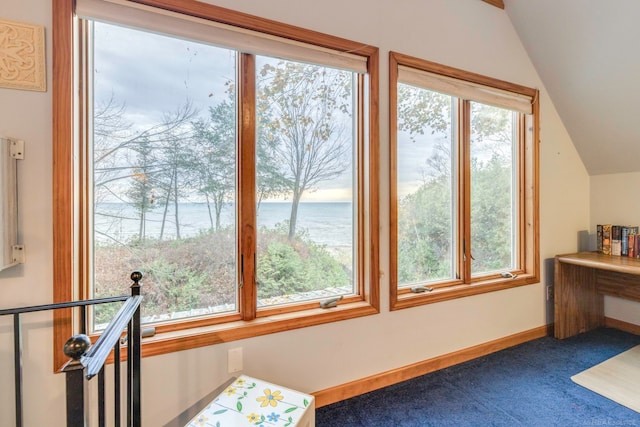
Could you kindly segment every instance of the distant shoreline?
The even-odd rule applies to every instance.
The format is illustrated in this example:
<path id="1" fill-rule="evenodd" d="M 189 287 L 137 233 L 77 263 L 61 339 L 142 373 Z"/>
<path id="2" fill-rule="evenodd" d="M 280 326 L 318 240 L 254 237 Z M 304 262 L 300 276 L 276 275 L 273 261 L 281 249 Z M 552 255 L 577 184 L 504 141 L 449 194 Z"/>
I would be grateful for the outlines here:
<path id="1" fill-rule="evenodd" d="M 298 206 L 298 231 L 302 232 L 312 241 L 326 247 L 351 247 L 353 243 L 354 214 L 352 202 L 304 201 Z M 110 241 L 129 241 L 138 235 L 140 228 L 139 211 L 129 204 L 122 202 L 96 202 L 95 215 L 96 239 L 106 243 Z M 206 202 L 185 201 L 178 204 L 178 212 L 180 236 L 184 238 L 196 236 L 203 232 L 208 232 L 212 227 L 209 209 Z M 164 239 L 173 239 L 176 235 L 175 211 L 170 204 L 164 217 L 164 206 L 158 206 L 145 214 L 145 235 L 150 238 L 158 238 L 161 232 Z M 285 227 L 289 220 L 291 201 L 263 201 L 260 205 L 257 215 L 258 227 L 277 228 Z M 233 227 L 235 222 L 235 203 L 225 203 L 220 216 L 220 227 Z"/>

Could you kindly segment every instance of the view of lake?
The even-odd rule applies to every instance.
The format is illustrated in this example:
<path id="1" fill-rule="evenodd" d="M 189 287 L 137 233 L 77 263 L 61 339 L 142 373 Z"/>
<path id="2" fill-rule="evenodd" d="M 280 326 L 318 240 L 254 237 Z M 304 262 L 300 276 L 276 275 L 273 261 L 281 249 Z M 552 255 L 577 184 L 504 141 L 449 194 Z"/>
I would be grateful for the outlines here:
<path id="1" fill-rule="evenodd" d="M 310 239 L 319 244 L 335 247 L 348 247 L 352 246 L 353 226 L 353 211 L 351 202 L 301 202 L 298 211 L 298 231 L 305 231 Z M 124 203 L 98 203 L 96 206 L 95 225 L 97 241 L 105 243 L 114 239 L 125 242 L 138 235 L 139 219 L 134 208 Z M 206 203 L 181 203 L 178 208 L 179 212 L 181 237 L 196 236 L 201 230 L 208 230 L 211 226 Z M 258 226 L 270 228 L 289 220 L 291 206 L 291 202 L 262 202 L 258 211 Z M 147 213 L 146 228 L 146 236 L 150 238 L 159 238 L 162 222 L 163 207 L 159 207 Z M 222 227 L 232 225 L 234 221 L 235 208 L 234 204 L 228 204 L 222 209 L 221 222 Z M 164 238 L 175 238 L 176 232 L 174 211 L 170 208 L 164 230 Z"/>

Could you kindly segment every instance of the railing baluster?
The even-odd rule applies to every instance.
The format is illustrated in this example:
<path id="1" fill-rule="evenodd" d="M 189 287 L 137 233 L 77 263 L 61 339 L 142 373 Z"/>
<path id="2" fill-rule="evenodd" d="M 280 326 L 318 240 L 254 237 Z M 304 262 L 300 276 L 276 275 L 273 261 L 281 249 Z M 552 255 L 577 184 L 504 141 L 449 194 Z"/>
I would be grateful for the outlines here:
<path id="1" fill-rule="evenodd" d="M 118 427 L 122 424 L 122 415 L 121 345 L 120 341 L 125 328 L 129 339 L 127 350 L 127 427 L 139 427 L 141 422 L 140 388 L 141 338 L 140 309 L 140 280 L 143 274 L 136 271 L 130 276 L 134 283 L 131 287 L 131 296 L 111 297 L 5 309 L 0 309 L 0 316 L 13 315 L 14 351 L 15 408 L 16 427 L 23 427 L 23 370 L 21 314 L 35 312 L 79 307 L 80 330 L 82 334 L 75 335 L 65 342 L 64 352 L 71 360 L 65 364 L 62 370 L 66 375 L 67 403 L 67 426 L 84 426 L 88 421 L 88 382 L 93 376 L 98 375 L 98 425 L 103 427 L 107 424 L 106 403 L 106 372 L 104 364 L 112 349 L 114 356 L 114 376 L 115 412 L 113 426 Z M 102 333 L 93 347 L 86 333 L 89 328 L 87 317 L 88 306 L 115 302 L 125 302 Z"/>
<path id="2" fill-rule="evenodd" d="M 0 316 L 11 315 L 13 319 L 14 362 L 14 379 L 15 423 L 16 427 L 23 427 L 23 388 L 22 381 L 23 373 L 21 319 L 21 314 L 77 307 L 84 307 L 88 305 L 92 305 L 127 301 L 130 297 L 124 296 L 119 296 L 117 297 L 96 298 L 91 300 L 76 301 L 21 307 L 6 309 L 0 309 Z M 82 323 L 81 329 L 86 331 L 86 312 L 80 313 L 85 319 Z"/>
<path id="3" fill-rule="evenodd" d="M 21 324 L 20 314 L 16 313 L 13 317 L 14 335 L 14 366 L 15 388 L 15 409 L 16 427 L 22 427 L 23 423 L 22 400 L 22 347 Z"/>
<path id="4" fill-rule="evenodd" d="M 80 334 L 87 334 L 86 315 L 87 306 L 81 306 L 80 309 Z"/>
<path id="5" fill-rule="evenodd" d="M 139 305 L 136 309 L 131 321 L 133 326 L 130 337 L 134 337 L 130 340 L 130 345 L 133 345 L 132 358 L 128 363 L 132 364 L 132 379 L 133 383 L 131 392 L 133 396 L 133 422 L 132 426 L 137 427 L 141 425 L 141 338 L 141 324 L 140 313 L 141 309 Z M 131 278 L 134 282 L 131 288 L 131 297 L 139 297 L 141 293 L 141 286 L 140 281 L 142 278 L 142 273 L 139 271 L 135 271 L 131 274 Z"/>
<path id="6" fill-rule="evenodd" d="M 105 370 L 104 365 L 98 375 L 98 423 L 99 427 L 106 427 L 105 408 Z"/>
<path id="7" fill-rule="evenodd" d="M 114 427 L 120 427 L 121 423 L 121 416 L 122 418 L 121 409 L 122 404 L 121 397 L 121 367 L 120 342 L 118 341 L 114 347 L 114 413 Z"/>
<path id="8" fill-rule="evenodd" d="M 127 427 L 132 427 L 133 402 L 132 396 L 133 390 L 133 384 L 132 379 L 133 371 L 132 367 L 133 353 L 133 346 L 134 337 L 132 334 L 132 321 L 129 321 L 127 329 L 127 337 L 129 338 L 127 341 L 127 378 L 126 382 L 127 392 Z"/>

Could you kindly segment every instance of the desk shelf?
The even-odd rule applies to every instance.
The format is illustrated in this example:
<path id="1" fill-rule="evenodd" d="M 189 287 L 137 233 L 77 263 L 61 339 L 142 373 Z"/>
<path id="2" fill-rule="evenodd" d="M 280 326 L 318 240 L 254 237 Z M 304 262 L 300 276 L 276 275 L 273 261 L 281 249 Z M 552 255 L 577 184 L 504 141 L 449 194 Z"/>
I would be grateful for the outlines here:
<path id="1" fill-rule="evenodd" d="M 556 338 L 563 339 L 604 325 L 604 295 L 612 296 L 636 301 L 640 301 L 640 259 L 607 255 L 595 252 L 583 252 L 571 254 L 555 256 L 554 310 L 555 314 L 554 334 Z"/>
<path id="2" fill-rule="evenodd" d="M 635 275 L 640 275 L 640 258 L 633 258 L 618 256 L 606 255 L 596 252 L 580 252 L 572 254 L 556 256 L 556 260 L 560 260 L 560 262 L 604 270 Z"/>

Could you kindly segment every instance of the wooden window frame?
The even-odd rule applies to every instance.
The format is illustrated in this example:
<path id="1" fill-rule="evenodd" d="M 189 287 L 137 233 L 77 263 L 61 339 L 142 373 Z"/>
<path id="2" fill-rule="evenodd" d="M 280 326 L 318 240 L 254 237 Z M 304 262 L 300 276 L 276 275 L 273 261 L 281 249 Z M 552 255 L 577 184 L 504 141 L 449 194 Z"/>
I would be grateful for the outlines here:
<path id="1" fill-rule="evenodd" d="M 359 93 L 368 93 L 358 99 L 357 111 L 368 115 L 359 119 L 358 182 L 358 230 L 356 270 L 358 297 L 347 298 L 336 307 L 322 310 L 317 303 L 302 304 L 293 310 L 279 308 L 257 311 L 255 286 L 242 286 L 239 297 L 247 307 L 241 314 L 214 318 L 178 321 L 156 326 L 157 335 L 143 340 L 142 357 L 161 354 L 379 313 L 379 224 L 378 191 L 379 109 L 378 48 L 282 23 L 191 0 L 129 0 L 127 1 L 264 33 L 343 52 L 355 52 L 366 59 L 368 74 L 358 80 Z M 79 227 L 83 201 L 78 180 L 82 179 L 77 159 L 86 153 L 78 152 L 76 115 L 84 100 L 74 97 L 76 81 L 82 77 L 81 67 L 76 63 L 74 50 L 79 49 L 78 22 L 74 10 L 74 0 L 52 0 L 54 61 L 53 66 L 53 212 L 54 273 L 53 290 L 55 303 L 87 297 L 84 285 L 88 280 L 86 272 L 86 242 Z M 54 313 L 54 372 L 67 361 L 62 351 L 64 343 L 74 332 L 77 322 L 70 310 L 59 310 Z M 256 90 L 249 85 L 241 87 L 239 97 L 241 113 L 248 116 L 238 129 L 243 138 L 252 138 L 255 116 L 247 108 Z M 246 254 L 255 253 L 254 242 L 244 236 L 239 243 L 239 251 L 245 254 L 245 283 L 253 283 L 253 257 Z M 248 80 L 254 66 L 252 55 L 241 54 L 240 79 Z M 244 149 L 239 155 L 239 166 L 245 170 L 252 170 L 252 150 Z M 249 176 L 239 179 L 240 192 L 251 191 L 253 179 Z M 256 213 L 246 208 L 239 213 L 239 228 Z"/>
<path id="2" fill-rule="evenodd" d="M 390 183 L 390 228 L 389 232 L 390 252 L 390 310 L 396 310 L 511 288 L 539 282 L 540 273 L 539 234 L 539 103 L 538 90 L 469 72 L 396 52 L 389 52 L 389 127 L 390 153 L 389 157 Z M 531 99 L 531 115 L 518 114 L 519 146 L 518 168 L 519 172 L 518 204 L 519 246 L 516 268 L 510 272 L 518 277 L 506 279 L 498 273 L 471 277 L 471 263 L 463 261 L 471 259 L 470 244 L 463 248 L 462 240 L 469 242 L 471 238 L 470 220 L 470 200 L 470 171 L 463 165 L 468 164 L 468 159 L 462 159 L 469 153 L 468 146 L 458 153 L 458 177 L 457 194 L 458 214 L 453 221 L 457 224 L 456 269 L 461 275 L 460 279 L 424 284 L 434 291 L 414 294 L 408 286 L 398 288 L 397 236 L 398 228 L 397 156 L 398 106 L 398 66 L 409 67 L 479 85 L 526 96 Z M 469 144 L 471 130 L 466 119 L 459 120 L 470 115 L 470 100 L 458 100 L 458 122 L 459 144 Z"/>

